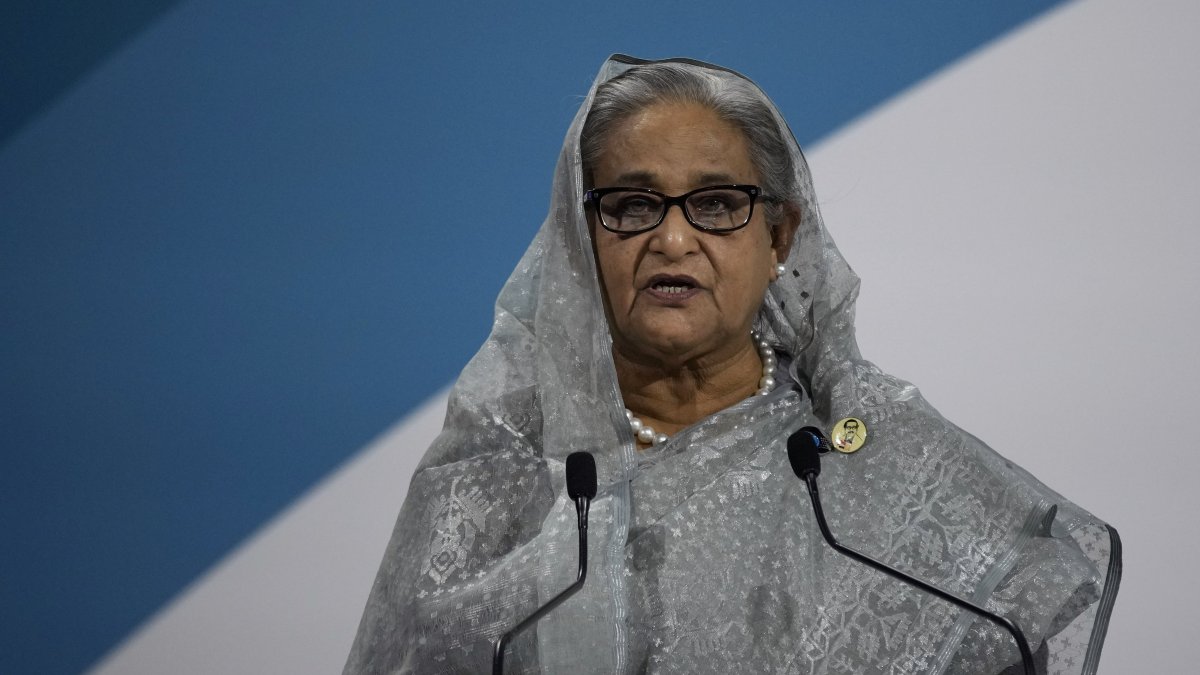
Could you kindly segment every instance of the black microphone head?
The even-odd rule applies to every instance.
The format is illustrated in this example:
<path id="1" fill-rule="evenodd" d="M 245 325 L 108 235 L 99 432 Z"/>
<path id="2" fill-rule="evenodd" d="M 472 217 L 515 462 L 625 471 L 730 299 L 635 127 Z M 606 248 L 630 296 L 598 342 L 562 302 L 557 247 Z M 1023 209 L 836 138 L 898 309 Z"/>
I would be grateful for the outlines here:
<path id="1" fill-rule="evenodd" d="M 589 452 L 580 451 L 572 453 L 567 457 L 565 469 L 568 495 L 573 499 L 584 497 L 590 500 L 594 498 L 597 492 L 597 477 L 595 459 Z"/>
<path id="2" fill-rule="evenodd" d="M 787 444 L 789 461 L 797 477 L 803 480 L 809 475 L 818 476 L 820 472 L 820 451 L 823 444 L 829 444 L 822 433 L 814 427 L 804 427 L 790 436 Z"/>

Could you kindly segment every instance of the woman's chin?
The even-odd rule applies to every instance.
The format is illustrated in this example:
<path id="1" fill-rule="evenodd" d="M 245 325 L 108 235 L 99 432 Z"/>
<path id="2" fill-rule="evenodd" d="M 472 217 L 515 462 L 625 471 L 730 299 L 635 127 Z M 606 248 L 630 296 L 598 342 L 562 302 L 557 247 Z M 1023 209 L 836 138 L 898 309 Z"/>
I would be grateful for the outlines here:
<path id="1" fill-rule="evenodd" d="M 687 362 L 702 360 L 711 353 L 721 351 L 722 345 L 717 336 L 701 334 L 685 328 L 674 328 L 667 330 L 650 330 L 630 335 L 617 347 L 621 353 L 632 360 L 652 360 L 668 367 L 677 366 Z"/>

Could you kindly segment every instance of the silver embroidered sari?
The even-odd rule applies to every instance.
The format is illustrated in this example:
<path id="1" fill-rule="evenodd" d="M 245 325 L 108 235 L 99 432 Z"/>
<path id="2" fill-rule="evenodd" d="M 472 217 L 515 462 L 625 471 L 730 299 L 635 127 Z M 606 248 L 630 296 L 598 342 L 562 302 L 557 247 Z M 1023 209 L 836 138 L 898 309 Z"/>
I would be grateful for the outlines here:
<path id="1" fill-rule="evenodd" d="M 1004 673 L 1020 660 L 1010 635 L 928 595 L 861 566 L 830 549 L 820 537 L 806 491 L 787 464 L 786 438 L 804 425 L 827 429 L 839 418 L 858 417 L 869 427 L 870 439 L 857 454 L 827 454 L 820 480 L 831 528 L 843 543 L 1016 621 L 1037 653 L 1038 673 L 1094 673 L 1121 572 L 1117 533 L 942 417 L 913 386 L 882 372 L 858 354 L 853 313 L 859 283 L 823 226 L 804 157 L 791 139 L 803 217 L 782 278 L 770 285 L 757 325 L 791 369 L 778 388 L 703 419 L 650 451 L 638 452 L 625 418 L 584 210 L 579 134 L 593 97 L 590 93 L 571 126 L 558 161 L 549 215 L 498 298 L 492 334 L 454 385 L 443 431 L 418 466 L 368 602 L 345 673 L 490 673 L 491 642 L 574 580 L 577 542 L 574 506 L 565 493 L 564 460 L 569 453 L 585 449 L 597 458 L 600 490 L 591 507 L 588 580 L 582 590 L 513 642 L 505 665 L 508 673 Z M 592 88 L 641 62 L 617 55 L 605 63 Z M 684 61 L 721 77 L 742 77 L 714 66 Z M 776 111 L 785 138 L 794 138 Z"/>

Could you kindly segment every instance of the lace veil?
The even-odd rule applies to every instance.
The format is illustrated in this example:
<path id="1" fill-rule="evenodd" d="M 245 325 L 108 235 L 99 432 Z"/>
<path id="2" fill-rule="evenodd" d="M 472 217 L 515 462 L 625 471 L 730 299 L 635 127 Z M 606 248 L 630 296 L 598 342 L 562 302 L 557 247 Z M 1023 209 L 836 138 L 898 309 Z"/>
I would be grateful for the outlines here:
<path id="1" fill-rule="evenodd" d="M 1039 673 L 1094 673 L 1121 570 L 1116 532 L 940 416 L 912 385 L 884 373 L 859 355 L 853 327 L 858 281 L 824 228 L 805 159 L 779 111 L 774 114 L 791 148 L 803 218 L 782 277 L 771 285 L 758 318 L 760 331 L 791 364 L 792 382 L 700 421 L 651 451 L 638 453 L 624 416 L 585 215 L 579 137 L 596 86 L 644 62 L 618 54 L 606 61 L 567 134 L 555 172 L 548 217 L 498 297 L 492 334 L 463 371 L 452 392 L 443 430 L 417 469 L 366 608 L 345 672 L 489 672 L 491 641 L 575 579 L 576 513 L 566 494 L 563 467 L 567 454 L 586 449 L 596 457 L 600 490 L 591 507 L 589 576 L 584 589 L 512 643 L 505 672 L 639 673 L 644 672 L 915 673 L 1000 673 L 1020 659 L 1010 637 L 993 626 L 841 557 L 821 541 L 804 488 L 787 466 L 786 437 L 805 424 L 827 428 L 850 415 L 864 421 L 871 435 L 860 452 L 826 455 L 821 483 L 831 527 L 842 542 L 1015 620 L 1037 652 Z M 686 60 L 672 61 L 722 79 L 742 76 L 718 67 Z"/>

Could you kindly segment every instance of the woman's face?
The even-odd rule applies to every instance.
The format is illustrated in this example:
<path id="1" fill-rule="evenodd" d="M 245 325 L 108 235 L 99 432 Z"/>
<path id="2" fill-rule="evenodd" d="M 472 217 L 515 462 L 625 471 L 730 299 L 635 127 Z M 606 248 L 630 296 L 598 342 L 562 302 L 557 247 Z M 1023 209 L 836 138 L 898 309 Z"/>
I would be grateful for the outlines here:
<path id="1" fill-rule="evenodd" d="M 751 326 L 779 260 L 760 204 L 756 204 L 751 222 L 741 229 L 723 234 L 700 231 L 691 225 L 679 207 L 670 207 L 658 228 L 635 235 L 614 234 L 601 227 L 592 214 L 592 234 L 615 350 L 633 360 L 653 359 L 669 367 L 698 360 L 720 362 L 748 344 Z M 646 187 L 673 196 L 706 186 L 724 184 L 760 184 L 743 133 L 697 103 L 658 103 L 631 116 L 613 129 L 598 163 L 591 168 L 594 187 Z"/>

